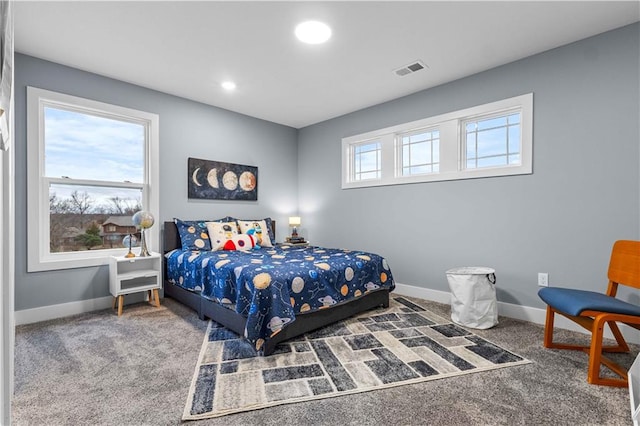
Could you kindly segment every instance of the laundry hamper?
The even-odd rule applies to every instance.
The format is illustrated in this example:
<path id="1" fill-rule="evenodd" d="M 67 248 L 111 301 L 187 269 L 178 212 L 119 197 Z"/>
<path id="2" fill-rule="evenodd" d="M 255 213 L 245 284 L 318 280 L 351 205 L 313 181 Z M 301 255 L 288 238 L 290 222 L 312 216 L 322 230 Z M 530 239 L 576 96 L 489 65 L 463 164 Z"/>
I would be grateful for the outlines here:
<path id="1" fill-rule="evenodd" d="M 495 326 L 498 322 L 497 304 L 495 282 L 496 284 L 495 269 L 486 267 L 460 267 L 445 271 L 451 291 L 451 320 L 460 325 L 478 329 L 486 329 Z"/>

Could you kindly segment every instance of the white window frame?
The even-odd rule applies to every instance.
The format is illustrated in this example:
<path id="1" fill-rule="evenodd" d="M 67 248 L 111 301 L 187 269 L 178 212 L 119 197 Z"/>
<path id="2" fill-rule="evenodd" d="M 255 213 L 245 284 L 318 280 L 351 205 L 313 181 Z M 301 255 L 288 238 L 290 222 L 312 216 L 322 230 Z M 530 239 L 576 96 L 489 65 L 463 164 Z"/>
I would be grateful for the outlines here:
<path id="1" fill-rule="evenodd" d="M 518 96 L 414 121 L 376 130 L 362 134 L 342 138 L 342 189 L 413 183 L 442 181 L 529 174 L 533 173 L 533 92 Z M 512 113 L 517 111 L 521 112 L 521 164 L 471 169 L 466 169 L 465 158 L 466 154 L 462 127 L 463 122 L 492 114 Z M 422 129 L 437 129 L 440 133 L 439 172 L 416 175 L 403 176 L 399 157 L 398 149 L 401 149 L 399 135 Z M 352 179 L 352 150 L 355 145 L 371 139 L 381 140 L 382 146 L 382 179 L 357 181 Z"/>
<path id="2" fill-rule="evenodd" d="M 518 108 L 509 111 L 503 111 L 478 117 L 468 118 L 461 122 L 461 126 L 462 144 L 463 142 L 462 151 L 463 159 L 462 163 L 466 169 L 474 169 L 492 167 L 490 166 L 486 166 L 468 167 L 468 145 L 469 141 L 468 136 L 469 133 L 466 128 L 468 124 L 473 123 L 500 118 L 508 117 L 517 113 L 520 115 L 520 121 L 517 125 L 521 127 L 521 123 L 522 115 L 520 109 Z M 507 144 L 507 151 L 503 154 L 495 155 L 495 157 L 507 157 L 507 162 L 509 160 L 508 143 L 509 127 L 514 125 L 512 124 L 507 124 L 504 126 L 499 126 L 506 128 L 507 140 L 505 141 Z M 480 158 L 475 157 L 476 164 Z M 476 136 L 479 130 L 475 130 Z M 476 148 L 476 156 L 477 154 L 477 146 Z M 521 155 L 519 151 L 517 155 Z"/>
<path id="3" fill-rule="evenodd" d="M 122 121 L 132 122 L 144 126 L 146 135 L 144 180 L 142 184 L 142 206 L 153 214 L 155 218 L 159 218 L 159 115 L 42 89 L 27 86 L 27 207 L 27 234 L 28 272 L 42 271 L 107 265 L 111 256 L 126 255 L 127 249 L 108 249 L 71 252 L 51 253 L 49 245 L 50 239 L 49 226 L 50 222 L 49 205 L 49 185 L 60 179 L 44 177 L 44 164 L 44 108 L 49 107 L 73 110 Z M 146 231 L 147 243 L 150 250 L 159 251 L 160 226 L 157 224 Z M 104 182 L 87 180 L 70 180 L 61 179 L 61 183 L 84 184 L 90 186 L 104 186 Z M 140 187 L 140 184 L 131 184 L 131 188 Z"/>
<path id="4" fill-rule="evenodd" d="M 369 140 L 361 141 L 353 145 L 353 149 L 350 151 L 351 159 L 349 162 L 349 173 L 353 180 L 360 182 L 375 181 L 380 178 L 361 178 L 357 179 L 355 176 L 357 172 L 356 171 L 355 163 L 356 159 L 356 154 L 355 152 L 356 148 L 364 145 L 379 144 L 382 146 L 381 141 L 374 139 Z M 376 157 L 380 157 L 380 169 L 372 170 L 364 173 L 378 172 L 382 173 L 382 153 L 381 149 L 377 150 Z M 364 172 L 360 171 L 360 175 Z"/>
<path id="5" fill-rule="evenodd" d="M 404 174 L 404 156 L 403 152 L 404 146 L 402 139 L 405 137 L 409 137 L 423 133 L 432 133 L 436 131 L 438 132 L 438 148 L 440 145 L 439 127 L 432 127 L 430 128 L 415 129 L 410 131 L 398 133 L 396 137 L 396 158 L 397 162 L 396 167 L 396 176 L 399 177 L 420 176 L 434 173 L 438 173 L 438 171 L 425 172 L 421 173 L 412 173 Z M 433 138 L 429 142 L 431 149 L 431 158 L 432 162 L 426 164 L 433 168 L 434 164 L 438 164 L 438 170 L 441 162 L 433 163 Z M 439 158 L 439 151 L 438 156 Z"/>

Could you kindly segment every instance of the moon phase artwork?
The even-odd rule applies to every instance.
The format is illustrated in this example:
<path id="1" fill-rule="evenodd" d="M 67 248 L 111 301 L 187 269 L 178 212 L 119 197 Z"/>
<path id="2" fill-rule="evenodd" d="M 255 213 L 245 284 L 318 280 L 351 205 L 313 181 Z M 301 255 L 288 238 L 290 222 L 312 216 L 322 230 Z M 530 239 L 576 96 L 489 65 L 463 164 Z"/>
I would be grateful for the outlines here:
<path id="1" fill-rule="evenodd" d="M 204 199 L 257 201 L 258 189 L 258 167 L 192 158 L 188 158 L 188 198 Z"/>

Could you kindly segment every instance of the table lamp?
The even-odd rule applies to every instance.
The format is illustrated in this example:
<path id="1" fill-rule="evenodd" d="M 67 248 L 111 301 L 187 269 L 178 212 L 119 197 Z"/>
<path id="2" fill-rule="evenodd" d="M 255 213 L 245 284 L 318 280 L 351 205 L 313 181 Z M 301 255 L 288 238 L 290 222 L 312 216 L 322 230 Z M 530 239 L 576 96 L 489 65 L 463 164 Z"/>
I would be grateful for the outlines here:
<path id="1" fill-rule="evenodd" d="M 152 227 L 154 223 L 154 219 L 153 215 L 149 212 L 145 211 L 139 211 L 133 215 L 132 218 L 133 225 L 140 229 L 141 233 L 141 240 L 140 245 L 141 249 L 139 257 L 145 257 L 150 256 L 150 254 L 147 247 L 145 235 L 145 230 Z"/>
<path id="2" fill-rule="evenodd" d="M 299 217 L 289 217 L 289 224 L 292 228 L 291 238 L 298 238 L 298 235 L 297 228 L 301 223 L 301 218 Z"/>

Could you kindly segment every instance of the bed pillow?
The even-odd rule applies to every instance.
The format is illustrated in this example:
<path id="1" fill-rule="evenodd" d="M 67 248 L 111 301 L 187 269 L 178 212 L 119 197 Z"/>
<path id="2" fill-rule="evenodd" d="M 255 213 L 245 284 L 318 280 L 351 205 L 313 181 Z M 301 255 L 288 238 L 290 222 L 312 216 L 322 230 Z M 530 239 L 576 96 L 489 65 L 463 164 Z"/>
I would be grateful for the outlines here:
<path id="1" fill-rule="evenodd" d="M 275 235 L 273 231 L 272 219 L 270 217 L 266 217 L 268 218 L 263 219 L 266 223 L 267 225 L 268 233 L 272 246 L 276 245 L 276 239 Z"/>
<path id="2" fill-rule="evenodd" d="M 257 238 L 257 245 L 264 247 L 273 247 L 272 241 L 268 231 L 271 227 L 267 225 L 266 219 L 261 220 L 237 220 L 238 225 L 242 234 L 250 233 L 249 231 L 253 229 L 253 233 Z"/>
<path id="3" fill-rule="evenodd" d="M 225 242 L 222 248 L 224 250 L 231 251 L 235 250 L 244 251 L 250 250 L 256 247 L 256 240 L 253 235 L 243 234 L 238 234 Z"/>
<path id="4" fill-rule="evenodd" d="M 273 229 L 272 219 L 269 217 L 263 219 L 259 219 L 255 220 L 256 219 L 240 220 L 235 218 L 229 217 L 227 218 L 234 220 L 239 223 L 240 221 L 245 222 L 254 222 L 262 220 L 266 223 L 270 241 L 271 241 L 272 246 L 276 246 L 276 238 Z M 241 229 L 240 232 L 242 232 Z"/>
<path id="5" fill-rule="evenodd" d="M 183 250 L 211 250 L 211 246 L 206 224 L 206 221 L 185 221 L 175 218 L 174 221 L 177 227 L 180 237 Z"/>
<path id="6" fill-rule="evenodd" d="M 212 251 L 223 250 L 226 242 L 238 235 L 238 229 L 235 221 L 226 221 L 222 222 L 206 222 L 207 231 L 210 239 Z"/>

